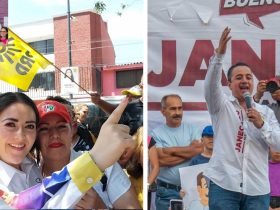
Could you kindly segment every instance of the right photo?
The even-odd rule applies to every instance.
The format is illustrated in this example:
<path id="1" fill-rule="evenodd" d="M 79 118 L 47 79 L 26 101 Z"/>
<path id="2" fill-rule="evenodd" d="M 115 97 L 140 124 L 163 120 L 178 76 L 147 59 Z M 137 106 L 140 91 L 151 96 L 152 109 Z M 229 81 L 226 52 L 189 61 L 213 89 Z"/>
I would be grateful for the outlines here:
<path id="1" fill-rule="evenodd" d="M 148 121 L 147 125 L 148 141 L 148 203 L 147 210 L 225 210 L 265 210 L 280 209 L 280 53 L 280 28 L 276 27 L 280 20 L 279 0 L 185 0 L 161 1 L 151 0 L 146 3 L 148 8 L 147 69 L 147 80 L 148 98 L 147 111 Z"/>

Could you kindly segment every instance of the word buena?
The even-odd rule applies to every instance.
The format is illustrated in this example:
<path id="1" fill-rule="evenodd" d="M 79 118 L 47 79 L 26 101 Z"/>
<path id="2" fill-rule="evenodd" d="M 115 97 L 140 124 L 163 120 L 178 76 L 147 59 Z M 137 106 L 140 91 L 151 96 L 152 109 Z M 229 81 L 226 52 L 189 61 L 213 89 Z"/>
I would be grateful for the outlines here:
<path id="1" fill-rule="evenodd" d="M 270 5 L 276 4 L 280 4 L 280 0 L 225 0 L 224 4 L 224 8 L 240 7 L 253 6 Z"/>

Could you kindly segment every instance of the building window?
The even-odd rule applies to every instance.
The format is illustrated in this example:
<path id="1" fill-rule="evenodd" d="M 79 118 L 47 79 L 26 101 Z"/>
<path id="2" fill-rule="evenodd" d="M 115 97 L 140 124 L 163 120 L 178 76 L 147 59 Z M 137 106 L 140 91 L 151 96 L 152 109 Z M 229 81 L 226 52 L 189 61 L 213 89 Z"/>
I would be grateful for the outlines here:
<path id="1" fill-rule="evenodd" d="M 140 83 L 143 72 L 143 70 L 141 69 L 139 70 L 135 70 L 121 71 L 117 71 L 116 74 L 116 88 L 127 88 L 131 87 Z"/>
<path id="2" fill-rule="evenodd" d="M 50 54 L 54 53 L 54 41 L 53 39 L 49 39 L 47 40 L 43 40 L 34 42 L 30 42 L 29 45 L 42 54 Z"/>
<path id="3" fill-rule="evenodd" d="M 43 73 L 37 73 L 34 78 L 29 88 L 29 90 L 43 89 L 44 90 L 55 90 L 55 72 L 45 72 Z M 19 89 L 20 92 L 24 92 L 23 91 Z"/>

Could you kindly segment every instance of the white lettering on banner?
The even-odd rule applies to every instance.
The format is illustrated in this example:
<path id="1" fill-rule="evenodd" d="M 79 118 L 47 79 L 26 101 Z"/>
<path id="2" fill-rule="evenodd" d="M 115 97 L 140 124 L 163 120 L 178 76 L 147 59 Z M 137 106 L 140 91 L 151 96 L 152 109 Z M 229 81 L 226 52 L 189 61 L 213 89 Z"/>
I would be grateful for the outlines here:
<path id="1" fill-rule="evenodd" d="M 225 8 L 231 8 L 235 6 L 239 7 L 252 6 L 260 6 L 265 5 L 280 4 L 280 0 L 225 0 L 224 7 Z"/>

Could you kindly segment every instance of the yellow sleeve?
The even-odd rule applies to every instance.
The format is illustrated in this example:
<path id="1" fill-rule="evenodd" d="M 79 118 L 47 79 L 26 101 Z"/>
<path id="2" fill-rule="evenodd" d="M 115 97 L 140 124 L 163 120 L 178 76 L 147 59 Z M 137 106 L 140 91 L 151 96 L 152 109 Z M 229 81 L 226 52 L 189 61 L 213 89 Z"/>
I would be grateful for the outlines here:
<path id="1" fill-rule="evenodd" d="M 86 152 L 72 162 L 67 166 L 68 170 L 69 173 L 72 179 L 72 180 L 81 192 L 84 193 L 87 191 L 98 182 L 102 178 L 103 174 L 101 171 L 92 159 L 89 153 L 87 152 Z"/>

